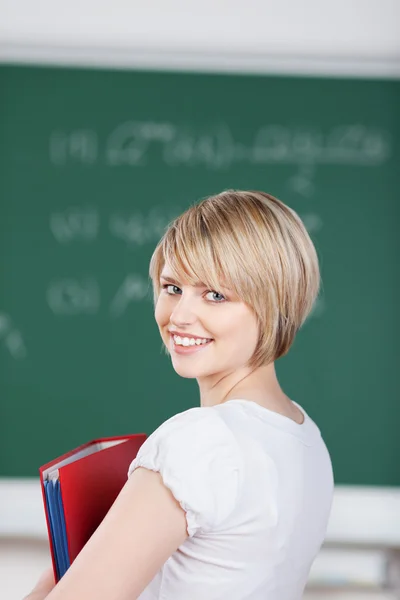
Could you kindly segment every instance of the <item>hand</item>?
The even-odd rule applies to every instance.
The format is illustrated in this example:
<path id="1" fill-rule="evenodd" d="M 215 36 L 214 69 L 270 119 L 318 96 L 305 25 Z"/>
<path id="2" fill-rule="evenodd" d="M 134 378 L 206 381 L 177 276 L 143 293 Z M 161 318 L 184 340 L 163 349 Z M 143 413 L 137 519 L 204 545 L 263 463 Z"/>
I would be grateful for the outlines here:
<path id="1" fill-rule="evenodd" d="M 50 567 L 43 572 L 36 585 L 28 596 L 25 597 L 24 600 L 44 600 L 50 592 L 51 592 L 55 585 L 54 577 L 53 573 L 53 569 L 54 568 Z"/>

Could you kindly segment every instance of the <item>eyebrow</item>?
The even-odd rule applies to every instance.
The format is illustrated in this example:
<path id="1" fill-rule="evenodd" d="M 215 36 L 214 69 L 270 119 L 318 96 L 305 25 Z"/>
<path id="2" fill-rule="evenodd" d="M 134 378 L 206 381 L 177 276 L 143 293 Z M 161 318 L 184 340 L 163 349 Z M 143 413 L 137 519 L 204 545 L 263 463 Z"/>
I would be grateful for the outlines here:
<path id="1" fill-rule="evenodd" d="M 170 282 L 175 285 L 179 287 L 180 283 L 172 277 L 165 275 L 161 274 L 159 279 L 163 279 Z M 202 283 L 198 283 L 193 287 L 197 288 L 201 288 L 208 287 L 206 284 Z M 220 285 L 221 289 L 227 289 L 225 290 L 231 291 L 231 289 L 225 286 Z"/>
<path id="2" fill-rule="evenodd" d="M 159 279 L 163 279 L 168 281 L 179 287 L 180 285 L 180 283 L 172 277 L 169 277 L 171 276 L 161 274 Z M 204 287 L 208 287 L 204 284 L 202 283 L 198 283 L 193 287 L 199 288 Z"/>

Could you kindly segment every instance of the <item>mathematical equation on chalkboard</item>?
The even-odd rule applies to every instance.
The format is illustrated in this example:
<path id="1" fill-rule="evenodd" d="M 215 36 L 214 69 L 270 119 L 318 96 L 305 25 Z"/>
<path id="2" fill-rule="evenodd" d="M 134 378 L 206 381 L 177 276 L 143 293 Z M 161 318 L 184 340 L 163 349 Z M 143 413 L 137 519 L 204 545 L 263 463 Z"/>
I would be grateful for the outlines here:
<path id="1" fill-rule="evenodd" d="M 156 245 L 168 225 L 183 209 L 170 207 L 168 211 L 156 206 L 145 213 L 138 211 L 126 214 L 116 212 L 102 219 L 98 208 L 85 206 L 87 207 L 69 207 L 63 211 L 58 211 L 51 214 L 49 220 L 49 227 L 55 241 L 62 246 L 70 246 L 74 244 L 90 244 L 96 242 L 104 226 L 110 237 L 123 242 L 124 247 L 129 249 L 149 243 Z M 47 305 L 56 316 L 91 315 L 97 314 L 104 303 L 99 282 L 93 274 L 84 278 L 60 278 L 50 282 L 46 291 Z M 121 317 L 132 302 L 142 301 L 149 297 L 149 281 L 137 273 L 128 273 L 114 292 L 108 303 L 108 314 L 114 318 Z"/>
<path id="2" fill-rule="evenodd" d="M 98 164 L 111 168 L 123 166 L 141 168 L 156 160 L 171 168 L 201 166 L 213 170 L 229 169 L 239 164 L 258 165 L 292 165 L 294 170 L 287 183 L 294 191 L 308 198 L 314 194 L 316 169 L 321 166 L 338 166 L 379 167 L 389 160 L 393 154 L 391 134 L 385 130 L 360 124 L 339 125 L 324 131 L 318 128 L 270 124 L 260 127 L 247 137 L 247 142 L 237 139 L 228 125 L 224 122 L 198 131 L 193 127 L 169 122 L 143 121 L 129 121 L 118 125 L 104 136 L 91 129 L 57 129 L 52 132 L 49 139 L 49 159 L 54 166 L 60 168 L 70 165 L 90 166 Z M 55 242 L 64 246 L 80 243 L 95 243 L 103 229 L 114 239 L 131 248 L 158 241 L 169 221 L 181 212 L 180 208 L 172 209 L 168 216 L 156 207 L 146 214 L 138 212 L 127 214 L 115 212 L 105 217 L 94 207 L 69 207 L 64 210 L 52 213 L 49 218 L 49 226 Z M 49 282 L 44 294 L 46 303 L 52 314 L 58 317 L 71 317 L 77 315 L 97 315 L 106 308 L 110 318 L 121 318 L 132 303 L 146 301 L 151 298 L 148 279 L 137 273 L 127 273 L 121 282 L 107 294 L 103 293 L 98 277 L 90 274 L 84 278 L 62 277 Z M 27 349 L 21 332 L 8 313 L 0 313 L 0 342 L 16 360 L 27 356 Z M 315 211 L 300 215 L 310 233 L 318 232 L 323 225 L 321 218 Z M 319 316 L 326 311 L 323 298 L 319 298 L 311 316 Z"/>
<path id="3" fill-rule="evenodd" d="M 289 182 L 290 187 L 303 196 L 310 196 L 314 193 L 313 179 L 317 166 L 324 165 L 373 167 L 381 165 L 390 158 L 392 151 L 392 141 L 388 131 L 359 124 L 340 125 L 325 131 L 309 127 L 290 127 L 279 124 L 269 124 L 259 128 L 250 135 L 251 141 L 247 143 L 236 139 L 230 127 L 224 122 L 197 132 L 193 127 L 166 122 L 144 121 L 128 121 L 117 126 L 105 136 L 101 136 L 93 129 L 55 130 L 49 137 L 49 156 L 52 164 L 61 167 L 71 164 L 92 165 L 99 164 L 113 168 L 124 166 L 142 168 L 156 159 L 169 167 L 195 167 L 202 166 L 211 170 L 225 170 L 242 163 L 255 166 L 287 164 L 297 167 Z"/>
<path id="4" fill-rule="evenodd" d="M 112 213 L 109 217 L 102 220 L 98 209 L 90 206 L 83 207 L 69 207 L 63 211 L 58 211 L 51 214 L 49 220 L 49 224 L 51 232 L 57 242 L 63 245 L 67 245 L 75 241 L 94 242 L 100 234 L 102 226 L 107 229 L 110 235 L 123 241 L 129 246 L 141 246 L 150 242 L 157 243 L 163 234 L 168 224 L 179 214 L 184 211 L 179 209 L 172 209 L 165 215 L 161 209 L 155 208 L 144 214 L 139 211 L 127 214 L 119 213 Z M 300 215 L 309 233 L 314 234 L 322 228 L 322 218 L 316 213 L 311 212 Z"/>
<path id="5" fill-rule="evenodd" d="M 156 244 L 170 221 L 182 211 L 180 207 L 172 208 L 166 213 L 161 207 L 154 207 L 147 213 L 136 212 L 127 214 L 113 213 L 102 219 L 98 208 L 85 206 L 71 206 L 62 211 L 51 213 L 49 217 L 49 228 L 55 243 L 63 247 L 67 246 L 95 244 L 104 226 L 110 237 L 128 250 L 149 243 Z M 69 318 L 79 316 L 92 317 L 101 314 L 113 319 L 121 318 L 126 314 L 130 306 L 137 302 L 152 302 L 152 292 L 150 280 L 139 273 L 131 272 L 126 274 L 113 290 L 102 290 L 99 278 L 95 275 L 71 277 L 57 277 L 49 282 L 44 294 L 46 303 L 52 315 L 58 318 Z M 21 332 L 8 313 L 0 312 L 0 345 L 16 360 L 25 358 L 28 354 L 26 345 Z M 322 227 L 322 219 L 316 212 L 300 215 L 310 234 L 318 232 Z M 325 310 L 324 299 L 320 297 L 315 304 L 311 317 L 319 317 Z"/>
<path id="6" fill-rule="evenodd" d="M 51 232 L 57 242 L 64 245 L 77 241 L 92 242 L 98 238 L 102 227 L 107 229 L 111 236 L 124 241 L 127 245 L 140 246 L 150 242 L 158 242 L 168 225 L 183 209 L 171 207 L 166 213 L 162 208 L 154 207 L 147 213 L 138 211 L 127 214 L 120 212 L 113 213 L 106 219 L 101 219 L 100 212 L 96 207 L 88 206 L 71 206 L 62 211 L 55 212 L 50 215 L 49 224 Z"/>
<path id="7" fill-rule="evenodd" d="M 46 291 L 46 298 L 49 308 L 56 316 L 94 315 L 101 311 L 102 297 L 99 280 L 94 276 L 77 278 L 58 278 L 50 282 Z M 149 298 L 149 281 L 138 273 L 128 273 L 117 288 L 108 304 L 109 315 L 114 318 L 123 316 L 131 302 L 137 302 Z"/>
<path id="8" fill-rule="evenodd" d="M 95 243 L 99 236 L 103 225 L 110 235 L 128 248 L 133 248 L 149 242 L 156 244 L 164 232 L 168 223 L 182 211 L 177 208 L 166 214 L 156 206 L 147 213 L 138 212 L 127 214 L 113 213 L 102 220 L 99 210 L 93 207 L 69 207 L 65 211 L 52 213 L 49 219 L 50 229 L 56 242 L 64 246 L 79 244 Z M 60 278 L 49 283 L 46 293 L 47 304 L 53 313 L 58 316 L 93 315 L 99 312 L 103 303 L 101 289 L 98 279 L 94 275 L 83 278 Z M 151 298 L 149 287 L 149 281 L 137 273 L 128 273 L 108 302 L 108 314 L 114 318 L 123 316 L 131 303 Z M 322 226 L 322 220 L 317 213 L 309 213 L 301 216 L 310 234 L 318 232 Z"/>

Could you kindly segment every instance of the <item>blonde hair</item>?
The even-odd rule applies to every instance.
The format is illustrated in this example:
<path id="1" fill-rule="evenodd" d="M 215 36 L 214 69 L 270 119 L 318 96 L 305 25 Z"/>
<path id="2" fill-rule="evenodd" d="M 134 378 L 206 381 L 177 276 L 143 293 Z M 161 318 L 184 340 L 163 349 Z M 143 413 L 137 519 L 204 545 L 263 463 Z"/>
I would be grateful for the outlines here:
<path id="1" fill-rule="evenodd" d="M 256 368 L 276 360 L 287 353 L 293 342 L 297 332 L 309 314 L 319 291 L 320 277 L 317 253 L 306 229 L 298 215 L 281 201 L 265 192 L 228 190 L 214 196 L 211 196 L 192 206 L 170 224 L 153 253 L 150 264 L 150 276 L 153 282 L 154 300 L 156 304 L 160 293 L 160 275 L 166 261 L 177 280 L 184 280 L 191 285 L 202 283 L 214 291 L 220 291 L 221 286 L 231 288 L 241 300 L 253 310 L 258 320 L 259 336 L 257 346 L 248 366 Z"/>

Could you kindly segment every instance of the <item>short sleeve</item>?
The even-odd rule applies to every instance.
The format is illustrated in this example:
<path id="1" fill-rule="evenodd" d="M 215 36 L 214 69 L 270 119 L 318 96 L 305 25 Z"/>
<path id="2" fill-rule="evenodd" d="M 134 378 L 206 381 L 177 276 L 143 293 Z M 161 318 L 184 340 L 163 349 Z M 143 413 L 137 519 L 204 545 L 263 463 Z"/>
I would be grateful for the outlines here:
<path id="1" fill-rule="evenodd" d="M 242 463 L 240 449 L 232 432 L 219 415 L 212 407 L 194 408 L 174 416 L 163 424 L 143 443 L 128 470 L 128 477 L 137 467 L 143 467 L 160 473 L 165 486 L 168 487 L 186 513 L 188 536 L 192 537 L 195 533 L 211 531 L 218 528 L 231 514 L 236 505 L 242 476 Z"/>

